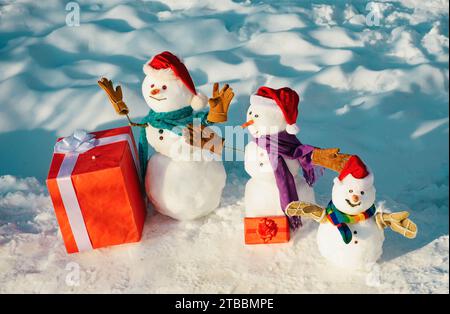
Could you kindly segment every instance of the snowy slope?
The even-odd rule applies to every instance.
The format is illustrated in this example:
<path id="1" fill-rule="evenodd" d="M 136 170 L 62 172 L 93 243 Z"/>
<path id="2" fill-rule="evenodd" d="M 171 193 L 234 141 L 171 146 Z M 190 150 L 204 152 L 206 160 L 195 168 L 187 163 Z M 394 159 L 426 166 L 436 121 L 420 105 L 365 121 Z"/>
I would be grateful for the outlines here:
<path id="1" fill-rule="evenodd" d="M 355 1 L 223 1 L 77 1 L 81 8 L 81 22 L 79 27 L 66 27 L 65 1 L 0 0 L 0 266 L 0 292 L 359 292 L 448 293 L 449 251 L 448 202 L 448 78 L 448 0 L 423 1 L 419 0 L 379 1 Z M 141 66 L 149 57 L 163 50 L 170 50 L 182 56 L 200 90 L 209 95 L 214 81 L 230 82 L 237 95 L 231 110 L 229 125 L 238 125 L 243 122 L 250 94 L 260 85 L 289 86 L 301 93 L 299 138 L 304 142 L 323 147 L 339 146 L 344 152 L 358 153 L 375 172 L 379 205 L 394 210 L 410 209 L 420 229 L 418 239 L 409 241 L 388 231 L 384 253 L 378 267 L 369 273 L 339 271 L 329 266 L 320 256 L 315 243 L 316 225 L 308 222 L 289 244 L 247 247 L 243 245 L 243 191 L 247 178 L 241 162 L 226 162 L 229 178 L 221 206 L 215 213 L 203 219 L 181 223 L 157 214 L 148 217 L 142 243 L 69 256 L 65 252 L 44 183 L 55 138 L 81 127 L 91 131 L 124 124 L 118 119 L 95 81 L 104 74 L 123 86 L 126 101 L 134 117 L 146 114 L 146 106 L 140 95 Z M 316 191 L 322 205 L 328 201 L 332 175 L 327 173 L 319 182 Z M 375 11 L 380 23 L 367 26 L 367 20 Z M 73 269 L 80 269 L 79 285 L 73 285 Z"/>

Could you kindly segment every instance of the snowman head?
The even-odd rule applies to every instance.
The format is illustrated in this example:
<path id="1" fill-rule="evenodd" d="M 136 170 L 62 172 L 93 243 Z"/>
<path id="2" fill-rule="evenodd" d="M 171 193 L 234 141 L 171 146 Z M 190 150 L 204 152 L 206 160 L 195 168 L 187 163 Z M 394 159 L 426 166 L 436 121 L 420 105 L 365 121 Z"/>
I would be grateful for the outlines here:
<path id="1" fill-rule="evenodd" d="M 374 179 L 373 174 L 369 172 L 367 168 L 358 156 L 352 156 L 348 161 L 338 177 L 334 179 L 334 183 L 332 191 L 332 201 L 337 208 L 344 213 L 351 215 L 359 214 L 367 210 L 374 204 L 376 195 L 376 190 L 374 186 Z"/>
<path id="2" fill-rule="evenodd" d="M 295 91 L 287 87 L 279 89 L 274 89 L 267 87 L 260 87 L 256 93 L 250 97 L 250 105 L 247 111 L 247 122 L 243 124 L 243 127 L 248 127 L 250 134 L 254 137 L 258 137 L 278 133 L 282 131 L 286 131 L 291 134 L 294 134 L 298 132 L 298 128 L 295 123 L 298 115 L 298 108 L 299 96 Z"/>
<path id="3" fill-rule="evenodd" d="M 208 103 L 206 97 L 196 92 L 194 84 L 185 65 L 181 62 L 179 58 L 167 51 L 166 51 L 155 56 L 143 66 L 143 70 L 146 76 L 142 84 L 142 93 L 146 102 L 151 109 L 157 112 L 167 112 L 177 110 L 191 105 L 196 111 L 202 108 Z"/>

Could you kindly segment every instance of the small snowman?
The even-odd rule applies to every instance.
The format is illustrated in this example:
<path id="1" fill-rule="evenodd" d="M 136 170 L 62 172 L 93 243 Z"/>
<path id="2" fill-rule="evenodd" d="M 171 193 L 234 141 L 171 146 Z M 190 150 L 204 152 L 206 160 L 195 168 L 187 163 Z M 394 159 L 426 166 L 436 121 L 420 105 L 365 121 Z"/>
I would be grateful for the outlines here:
<path id="1" fill-rule="evenodd" d="M 335 178 L 332 190 L 332 199 L 326 208 L 322 208 L 316 205 L 305 202 L 292 202 L 286 209 L 287 215 L 294 216 L 304 216 L 312 218 L 320 223 L 317 235 L 318 248 L 321 254 L 332 263 L 343 268 L 369 270 L 381 256 L 384 239 L 384 228 L 388 227 L 408 238 L 414 238 L 417 233 L 417 226 L 408 218 L 409 212 L 385 213 L 377 210 L 375 206 L 376 192 L 373 175 L 359 157 L 347 155 L 345 163 L 337 178 Z"/>
<path id="2" fill-rule="evenodd" d="M 198 92 L 186 67 L 178 57 L 167 50 L 157 55 L 143 65 L 145 77 L 142 83 L 142 94 L 150 109 L 148 114 L 139 124 L 130 121 L 130 125 L 141 127 L 139 146 L 140 161 L 147 195 L 158 212 L 179 220 L 190 220 L 206 215 L 215 209 L 219 204 L 226 179 L 226 174 L 222 161 L 214 156 L 221 153 L 223 140 L 215 135 L 206 146 L 206 140 L 201 138 L 195 146 L 191 143 L 196 123 L 202 132 L 207 125 L 226 121 L 228 108 L 234 95 L 232 89 L 226 84 L 220 91 L 218 83 L 214 83 L 213 94 L 209 100 Z M 111 81 L 105 78 L 98 83 L 107 93 L 118 114 L 128 115 L 128 109 L 123 101 L 120 86 L 114 89 Z M 148 145 L 154 148 L 155 152 L 148 161 Z M 210 106 L 210 111 L 196 111 L 205 107 L 208 102 Z"/>
<path id="3" fill-rule="evenodd" d="M 254 139 L 245 146 L 245 170 L 251 177 L 245 187 L 245 217 L 285 217 L 284 209 L 292 201 L 301 200 L 307 202 L 314 202 L 315 198 L 312 186 L 315 180 L 314 168 L 311 162 L 312 146 L 302 144 L 295 135 L 298 131 L 297 122 L 299 96 L 295 91 L 287 87 L 276 89 L 268 87 L 260 87 L 255 94 L 250 97 L 250 105 L 247 112 L 247 121 L 242 127 L 248 127 L 249 132 Z M 291 228 L 295 229 L 299 227 L 301 223 L 299 217 L 290 217 L 289 222 Z M 301 168 L 303 175 L 298 175 Z"/>

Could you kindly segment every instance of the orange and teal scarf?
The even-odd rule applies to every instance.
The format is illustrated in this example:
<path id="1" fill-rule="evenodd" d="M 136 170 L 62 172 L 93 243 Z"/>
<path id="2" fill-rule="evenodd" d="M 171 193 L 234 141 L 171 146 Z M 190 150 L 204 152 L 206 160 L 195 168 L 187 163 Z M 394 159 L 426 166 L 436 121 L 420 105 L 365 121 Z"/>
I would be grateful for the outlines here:
<path id="1" fill-rule="evenodd" d="M 326 216 L 329 222 L 338 228 L 339 231 L 343 240 L 346 244 L 350 243 L 352 239 L 352 233 L 350 229 L 346 224 L 354 224 L 368 219 L 373 216 L 377 212 L 374 204 L 368 209 L 362 213 L 355 215 L 349 215 L 342 212 L 338 210 L 331 200 L 326 209 Z"/>

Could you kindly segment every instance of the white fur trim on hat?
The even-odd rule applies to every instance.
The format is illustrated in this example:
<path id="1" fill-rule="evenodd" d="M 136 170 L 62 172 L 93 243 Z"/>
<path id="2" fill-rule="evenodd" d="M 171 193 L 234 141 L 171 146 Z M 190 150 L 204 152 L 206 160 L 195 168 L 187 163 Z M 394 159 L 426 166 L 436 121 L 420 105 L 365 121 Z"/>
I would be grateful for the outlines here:
<path id="1" fill-rule="evenodd" d="M 277 106 L 277 103 L 272 99 L 254 94 L 250 96 L 250 104 L 255 105 L 262 105 L 273 106 Z"/>
<path id="2" fill-rule="evenodd" d="M 164 69 L 155 69 L 149 65 L 149 61 L 143 65 L 143 71 L 145 75 L 149 76 L 163 80 L 173 80 L 178 79 L 174 72 L 170 68 Z"/>
<path id="3" fill-rule="evenodd" d="M 194 110 L 198 110 L 202 109 L 206 106 L 208 102 L 208 98 L 204 95 L 199 93 L 198 92 L 196 96 L 195 94 L 192 98 L 191 102 L 191 106 Z"/>
<path id="4" fill-rule="evenodd" d="M 290 134 L 297 134 L 299 131 L 299 127 L 295 124 L 288 124 L 286 128 L 286 132 Z"/>
<path id="5" fill-rule="evenodd" d="M 374 176 L 372 172 L 368 169 L 369 173 L 366 177 L 360 179 L 353 177 L 353 175 L 349 174 L 341 181 L 340 182 L 339 178 L 334 179 L 345 185 L 351 183 L 353 187 L 357 187 L 361 189 L 364 189 L 373 185 L 374 183 Z"/>

